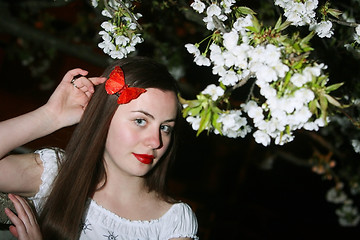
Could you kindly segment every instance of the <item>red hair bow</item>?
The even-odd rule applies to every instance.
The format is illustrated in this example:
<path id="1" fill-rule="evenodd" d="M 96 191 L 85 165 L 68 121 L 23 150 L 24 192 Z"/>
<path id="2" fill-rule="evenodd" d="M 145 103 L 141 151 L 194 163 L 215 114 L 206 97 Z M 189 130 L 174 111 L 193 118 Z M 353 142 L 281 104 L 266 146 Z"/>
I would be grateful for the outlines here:
<path id="1" fill-rule="evenodd" d="M 133 87 L 129 87 L 125 82 L 125 79 L 123 71 L 119 66 L 115 66 L 114 70 L 110 73 L 109 79 L 106 81 L 105 86 L 106 92 L 111 95 L 116 94 L 118 97 L 117 103 L 120 104 L 125 104 L 129 102 L 134 99 L 138 98 L 142 93 L 146 92 L 146 90 L 142 88 Z"/>

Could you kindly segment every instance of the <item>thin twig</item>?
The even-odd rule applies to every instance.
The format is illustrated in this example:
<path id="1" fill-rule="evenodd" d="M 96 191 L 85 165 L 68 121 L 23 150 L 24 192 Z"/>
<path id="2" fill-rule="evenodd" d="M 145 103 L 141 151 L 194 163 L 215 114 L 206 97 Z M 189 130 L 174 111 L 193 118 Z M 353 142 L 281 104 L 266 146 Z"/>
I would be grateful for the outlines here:
<path id="1" fill-rule="evenodd" d="M 222 33 L 226 33 L 230 31 L 227 31 L 224 27 L 222 23 L 218 18 L 217 16 L 212 16 L 212 19 L 216 28 L 220 30 Z M 210 6 L 212 3 L 212 1 L 206 0 L 206 3 Z"/>
<path id="2" fill-rule="evenodd" d="M 104 0 L 104 5 L 105 7 L 108 11 L 113 18 L 115 14 L 115 10 L 111 7 L 108 5 L 108 0 Z"/>
<path id="3" fill-rule="evenodd" d="M 142 31 L 143 29 L 142 27 L 138 22 L 134 16 L 134 15 L 126 6 L 121 0 L 114 0 L 119 3 L 124 10 L 125 8 L 125 10 L 129 15 L 133 22 L 135 22 L 139 30 Z"/>
<path id="4" fill-rule="evenodd" d="M 247 76 L 240 80 L 237 84 L 230 88 L 226 90 L 225 94 L 223 95 L 226 95 L 230 93 L 236 89 L 243 86 L 244 85 L 245 85 L 252 76 L 252 75 L 251 71 Z"/>
<path id="5" fill-rule="evenodd" d="M 292 163 L 298 166 L 311 167 L 312 165 L 309 161 L 309 159 L 306 159 L 297 157 L 290 153 L 285 151 L 279 150 L 278 150 L 274 153 L 275 157 L 279 157 Z"/>
<path id="6" fill-rule="evenodd" d="M 250 72 L 249 74 L 240 80 L 237 84 L 232 87 L 232 90 L 236 90 L 234 89 L 241 87 L 246 84 L 248 80 L 252 77 L 253 74 Z"/>
<path id="7" fill-rule="evenodd" d="M 337 156 L 341 158 L 344 158 L 345 156 L 345 154 L 340 151 L 335 147 L 328 141 L 324 138 L 318 134 L 313 132 L 306 131 L 304 132 L 314 140 L 327 149 L 332 152 Z"/>
<path id="8" fill-rule="evenodd" d="M 250 101 L 251 97 L 255 96 L 254 95 L 253 90 L 254 92 L 255 83 L 257 82 L 254 81 L 251 86 L 250 89 L 248 96 L 246 100 L 246 102 Z"/>
<path id="9" fill-rule="evenodd" d="M 359 26 L 360 24 L 359 24 L 355 22 L 346 22 L 331 18 L 329 18 L 330 21 L 335 22 L 339 24 L 344 26 L 355 27 Z"/>
<path id="10" fill-rule="evenodd" d="M 216 28 L 220 30 L 223 34 L 228 32 L 230 31 L 227 31 L 224 27 L 223 23 L 219 20 L 217 16 L 212 16 L 213 21 Z"/>

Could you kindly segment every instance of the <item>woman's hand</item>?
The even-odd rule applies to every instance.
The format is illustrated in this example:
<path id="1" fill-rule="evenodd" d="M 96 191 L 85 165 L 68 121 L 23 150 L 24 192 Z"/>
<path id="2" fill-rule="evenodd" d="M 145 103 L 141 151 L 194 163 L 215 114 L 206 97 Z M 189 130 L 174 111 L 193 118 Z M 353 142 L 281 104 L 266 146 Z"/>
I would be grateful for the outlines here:
<path id="1" fill-rule="evenodd" d="M 36 217 L 28 203 L 21 197 L 13 194 L 9 194 L 9 198 L 13 203 L 16 209 L 17 215 L 13 213 L 10 209 L 6 208 L 5 211 L 6 214 L 14 225 L 10 226 L 9 229 L 10 233 L 15 237 L 20 240 L 41 240 L 42 236 L 40 230 L 40 228 L 37 222 Z"/>
<path id="2" fill-rule="evenodd" d="M 94 92 L 94 86 L 103 83 L 107 78 L 99 77 L 95 77 L 89 78 L 85 77 L 88 73 L 87 71 L 77 68 L 67 72 L 47 103 L 44 106 L 47 111 L 52 119 L 58 124 L 59 128 L 72 125 L 78 123 L 91 97 Z"/>
<path id="3" fill-rule="evenodd" d="M 5 121 L 0 122 L 0 160 L 8 153 L 15 148 L 34 140 L 52 133 L 64 127 L 78 123 L 94 91 L 94 86 L 104 82 L 106 79 L 102 77 L 97 77 L 89 78 L 85 77 L 88 72 L 81 69 L 74 69 L 67 72 L 58 86 L 46 104 L 39 108 L 33 111 Z M 81 76 L 79 78 L 75 79 L 73 78 L 78 76 Z"/>

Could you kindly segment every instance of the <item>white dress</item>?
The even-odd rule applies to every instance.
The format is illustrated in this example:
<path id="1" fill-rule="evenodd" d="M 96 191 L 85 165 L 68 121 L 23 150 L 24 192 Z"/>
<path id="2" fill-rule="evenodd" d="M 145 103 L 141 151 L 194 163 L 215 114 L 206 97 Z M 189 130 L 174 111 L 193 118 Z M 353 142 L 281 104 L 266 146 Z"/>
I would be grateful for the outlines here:
<path id="1" fill-rule="evenodd" d="M 126 219 L 119 216 L 97 204 L 94 200 L 89 199 L 89 206 L 84 215 L 82 226 L 80 239 L 83 240 L 133 240 L 167 240 L 171 238 L 179 238 L 183 237 L 198 239 L 196 235 L 198 227 L 196 216 L 188 205 L 180 202 L 172 205 L 170 209 L 160 218 L 148 221 L 135 221 Z M 54 150 L 50 149 L 43 149 L 35 152 L 39 154 L 43 163 L 44 169 L 41 179 L 42 183 L 37 194 L 32 198 L 37 212 L 41 212 L 42 206 L 50 192 L 53 181 L 58 172 L 58 167 L 56 154 Z"/>

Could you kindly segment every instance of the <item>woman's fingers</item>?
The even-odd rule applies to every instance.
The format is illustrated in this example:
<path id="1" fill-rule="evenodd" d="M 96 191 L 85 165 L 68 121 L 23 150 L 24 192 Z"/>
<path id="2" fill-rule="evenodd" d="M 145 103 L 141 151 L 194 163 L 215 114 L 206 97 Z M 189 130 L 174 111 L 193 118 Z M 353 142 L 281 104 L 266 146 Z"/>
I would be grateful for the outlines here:
<path id="1" fill-rule="evenodd" d="M 31 225 L 37 224 L 36 218 L 29 204 L 25 199 L 21 197 L 16 195 L 10 194 L 11 197 L 17 200 L 18 204 L 20 203 L 19 207 L 21 210 L 20 209 L 21 214 L 23 214 L 25 219 L 28 220 Z M 17 208 L 16 210 L 18 211 Z"/>
<path id="2" fill-rule="evenodd" d="M 86 95 L 88 99 L 90 99 L 95 90 L 94 89 L 94 85 L 97 85 L 104 82 L 106 79 L 107 78 L 99 77 L 88 78 L 84 77 L 80 77 L 76 78 L 76 76 L 71 82 L 75 88 L 82 92 Z"/>
<path id="3" fill-rule="evenodd" d="M 19 235 L 24 234 L 26 234 L 26 229 L 25 225 L 21 219 L 14 213 L 8 208 L 5 208 L 5 212 L 6 214 L 13 224 L 14 225 L 12 229 L 11 230 L 9 229 L 11 233 L 12 234 L 17 238 L 19 238 Z"/>
<path id="4" fill-rule="evenodd" d="M 11 225 L 9 228 L 10 233 L 16 238 L 19 238 L 19 235 L 17 231 L 16 227 Z"/>
<path id="5" fill-rule="evenodd" d="M 80 75 L 82 76 L 86 76 L 88 73 L 88 71 L 78 68 L 70 70 L 64 75 L 64 76 L 62 80 L 62 82 L 64 82 L 71 83 L 71 82 L 74 78 L 75 77 Z"/>
<path id="6" fill-rule="evenodd" d="M 24 199 L 12 194 L 9 194 L 8 196 L 9 198 L 13 203 L 17 213 L 17 217 L 25 224 L 33 224 L 34 222 L 31 208 L 30 207 L 25 201 Z M 13 218 L 14 216 L 16 216 L 15 214 L 11 214 Z M 19 223 L 18 219 L 15 220 Z M 30 210 L 30 214 L 29 212 Z"/>
<path id="7" fill-rule="evenodd" d="M 76 88 L 84 92 L 88 92 L 93 93 L 94 91 L 94 86 L 92 82 L 87 78 L 85 77 L 75 77 L 71 82 L 75 88 Z"/>
<path id="8" fill-rule="evenodd" d="M 77 77 L 79 78 L 75 78 L 70 82 L 74 85 L 73 86 L 83 91 L 84 92 L 88 92 L 93 93 L 94 91 L 94 85 L 97 85 L 104 82 L 106 79 L 107 78 L 99 77 L 94 77 L 90 78 L 82 77 Z"/>
<path id="9" fill-rule="evenodd" d="M 20 239 L 42 239 L 39 226 L 37 222 L 35 214 L 26 200 L 19 196 L 11 194 L 9 194 L 9 198 L 13 203 L 16 209 L 17 215 L 13 213 L 10 209 L 5 209 L 5 212 L 14 225 L 9 228 L 10 232 L 16 237 Z"/>
<path id="10" fill-rule="evenodd" d="M 98 85 L 106 81 L 108 79 L 105 77 L 92 77 L 88 79 L 95 85 Z"/>

